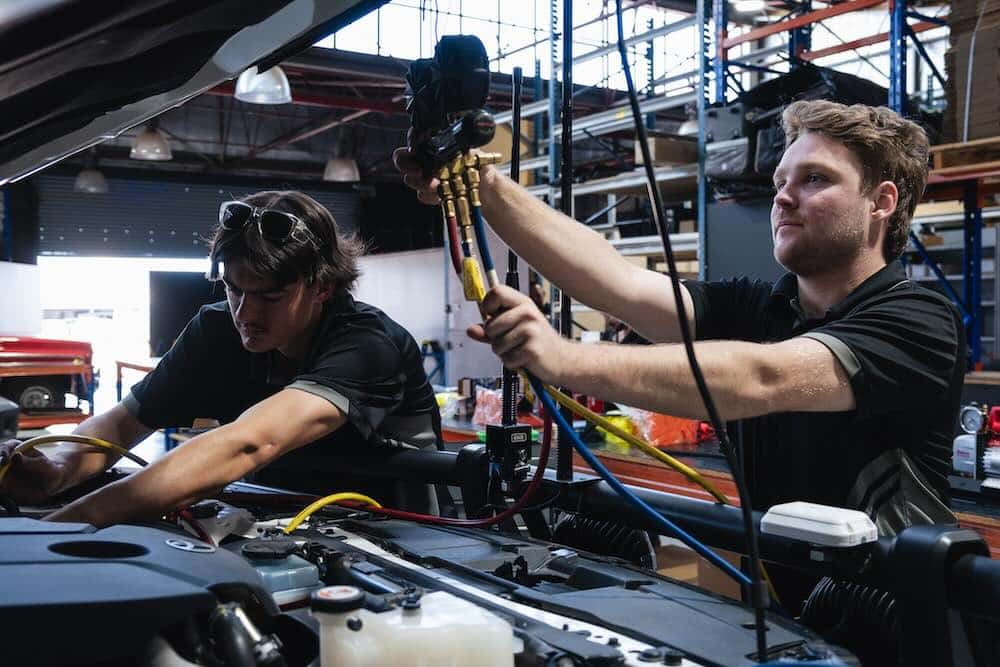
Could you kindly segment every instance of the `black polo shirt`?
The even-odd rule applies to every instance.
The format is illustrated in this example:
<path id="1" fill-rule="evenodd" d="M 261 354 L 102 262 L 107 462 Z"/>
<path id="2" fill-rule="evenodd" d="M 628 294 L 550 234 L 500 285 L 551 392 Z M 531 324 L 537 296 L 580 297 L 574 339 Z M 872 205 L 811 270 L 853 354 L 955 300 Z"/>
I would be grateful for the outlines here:
<path id="1" fill-rule="evenodd" d="M 908 525 L 955 521 L 947 506 L 952 437 L 966 364 L 965 334 L 960 314 L 945 297 L 909 281 L 898 260 L 876 272 L 818 320 L 807 320 L 797 300 L 797 278 L 787 273 L 774 284 L 746 278 L 717 282 L 686 282 L 694 303 L 697 337 L 701 340 L 718 339 L 770 343 L 805 335 L 822 343 L 832 351 L 849 376 L 857 408 L 846 412 L 777 413 L 741 421 L 741 456 L 755 510 L 798 499 L 863 510 L 875 520 L 881 534 L 894 534 Z"/>
<path id="2" fill-rule="evenodd" d="M 360 481 L 324 473 L 324 463 L 331 457 L 376 447 L 440 447 L 440 417 L 433 390 L 427 379 L 419 347 L 408 332 L 382 312 L 343 293 L 327 302 L 298 372 L 281 375 L 275 352 L 253 353 L 243 348 L 226 301 L 202 307 L 155 369 L 133 387 L 124 404 L 139 421 L 150 428 L 190 426 L 195 418 L 212 418 L 223 424 L 234 421 L 248 408 L 287 387 L 321 396 L 339 408 L 347 416 L 347 424 L 323 439 L 290 452 L 257 473 L 256 481 L 316 493 L 352 490 Z M 396 486 L 385 502 L 397 502 L 426 511 L 435 503 L 424 499 L 426 486 L 419 484 L 419 490 Z"/>

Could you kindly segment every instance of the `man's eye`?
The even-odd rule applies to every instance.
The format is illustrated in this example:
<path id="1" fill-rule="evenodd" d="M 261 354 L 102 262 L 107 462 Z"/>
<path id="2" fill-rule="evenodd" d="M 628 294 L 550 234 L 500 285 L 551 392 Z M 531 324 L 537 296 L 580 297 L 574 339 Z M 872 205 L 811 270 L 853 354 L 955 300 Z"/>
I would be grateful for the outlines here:
<path id="1" fill-rule="evenodd" d="M 822 174 L 814 173 L 810 173 L 807 178 L 808 182 L 812 183 L 819 182 L 825 180 L 825 178 Z"/>

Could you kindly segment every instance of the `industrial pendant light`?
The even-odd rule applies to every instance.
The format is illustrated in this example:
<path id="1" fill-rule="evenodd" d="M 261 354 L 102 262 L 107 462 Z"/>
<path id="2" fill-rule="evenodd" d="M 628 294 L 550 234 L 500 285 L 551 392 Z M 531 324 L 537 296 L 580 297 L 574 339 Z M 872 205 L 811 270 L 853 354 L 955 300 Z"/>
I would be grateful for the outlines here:
<path id="1" fill-rule="evenodd" d="M 155 161 L 165 161 L 173 159 L 169 142 L 162 132 L 158 128 L 158 122 L 154 119 L 134 138 L 130 154 L 130 158 L 138 160 Z"/>
<path id="2" fill-rule="evenodd" d="M 360 172 L 356 161 L 351 158 L 329 158 L 324 169 L 323 181 L 342 182 L 356 182 L 360 181 Z"/>
<path id="3" fill-rule="evenodd" d="M 292 101 L 290 85 L 284 72 L 279 66 L 275 66 L 262 73 L 258 73 L 257 67 L 253 66 L 244 71 L 239 77 L 236 84 L 234 94 L 237 100 L 254 104 L 286 104 Z"/>
<path id="4" fill-rule="evenodd" d="M 77 176 L 74 183 L 74 192 L 92 194 L 106 194 L 109 190 L 108 184 L 104 175 L 97 168 L 97 159 L 96 150 L 92 149 L 85 158 L 84 167 Z"/>

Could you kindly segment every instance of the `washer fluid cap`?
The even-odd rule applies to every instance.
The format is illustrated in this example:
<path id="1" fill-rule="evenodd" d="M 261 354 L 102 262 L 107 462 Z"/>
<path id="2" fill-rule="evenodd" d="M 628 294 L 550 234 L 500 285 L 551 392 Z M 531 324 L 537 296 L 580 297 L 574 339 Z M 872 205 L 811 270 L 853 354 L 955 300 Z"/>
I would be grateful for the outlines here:
<path id="1" fill-rule="evenodd" d="M 350 586 L 328 586 L 313 592 L 310 597 L 310 606 L 312 610 L 329 613 L 346 613 L 360 608 L 364 606 L 365 595 L 360 589 Z"/>
<path id="2" fill-rule="evenodd" d="M 278 560 L 286 558 L 294 553 L 298 547 L 294 539 L 279 537 L 277 538 L 261 538 L 255 539 L 243 545 L 242 550 L 243 555 L 248 558 L 258 560 Z"/>

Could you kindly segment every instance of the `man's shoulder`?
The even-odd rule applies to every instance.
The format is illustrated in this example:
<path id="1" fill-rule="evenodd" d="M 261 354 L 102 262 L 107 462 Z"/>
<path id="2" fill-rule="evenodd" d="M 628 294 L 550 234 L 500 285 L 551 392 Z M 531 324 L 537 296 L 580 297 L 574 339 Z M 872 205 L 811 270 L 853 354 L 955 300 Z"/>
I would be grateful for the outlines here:
<path id="1" fill-rule="evenodd" d="M 197 328 L 206 335 L 218 335 L 235 331 L 227 300 L 201 306 L 198 312 L 192 319 L 188 326 Z"/>
<path id="2" fill-rule="evenodd" d="M 945 295 L 937 291 L 928 288 L 910 279 L 903 279 L 881 292 L 867 299 L 859 305 L 859 309 L 882 307 L 896 307 L 904 310 L 915 307 L 922 311 L 930 309 L 955 315 L 959 314 L 957 306 Z"/>
<path id="3" fill-rule="evenodd" d="M 323 330 L 323 337 L 330 342 L 350 337 L 368 342 L 372 345 L 389 344 L 399 351 L 416 344 L 410 333 L 382 310 L 369 304 L 351 299 L 348 303 L 341 302 L 326 312 Z"/>

